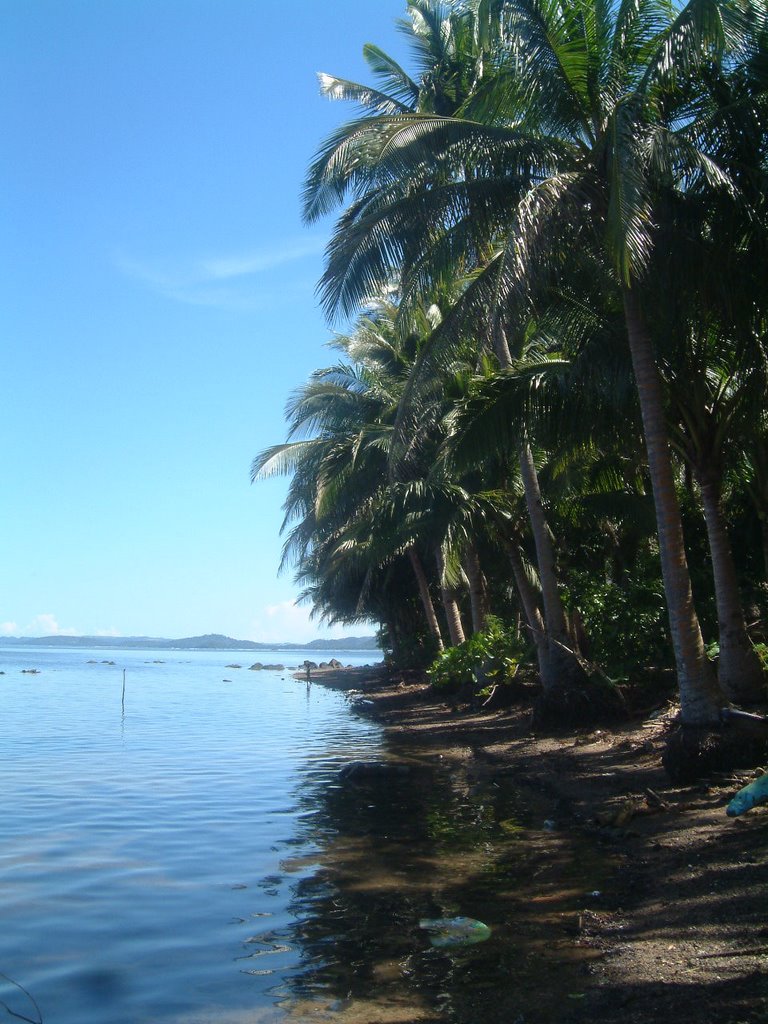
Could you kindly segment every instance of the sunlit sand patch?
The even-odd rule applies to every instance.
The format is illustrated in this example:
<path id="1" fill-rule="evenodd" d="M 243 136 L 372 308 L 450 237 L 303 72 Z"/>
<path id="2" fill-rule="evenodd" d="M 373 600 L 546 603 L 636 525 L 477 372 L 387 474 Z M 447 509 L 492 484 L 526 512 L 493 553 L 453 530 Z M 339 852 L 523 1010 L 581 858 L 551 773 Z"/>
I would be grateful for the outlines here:
<path id="1" fill-rule="evenodd" d="M 349 999 L 331 1002 L 304 1000 L 283 1004 L 282 1008 L 286 1015 L 283 1019 L 290 1022 L 299 1021 L 308 1024 L 324 1024 L 332 1021 L 338 1024 L 410 1024 L 439 1020 L 437 1012 L 419 1005 L 410 999 L 401 999 L 388 998 L 379 1000 Z"/>
<path id="2" fill-rule="evenodd" d="M 377 1000 L 333 1000 L 329 998 L 322 1000 L 303 999 L 283 1002 L 272 1006 L 241 1009 L 228 1009 L 217 1006 L 209 1006 L 173 1019 L 169 1024 L 298 1024 L 325 1024 L 330 1021 L 336 1024 L 423 1024 L 440 1019 L 436 1013 L 419 1006 L 408 1000 L 387 999 Z"/>
<path id="3" fill-rule="evenodd" d="M 528 897 L 528 902 L 532 904 L 560 904 L 572 901 L 577 900 L 584 895 L 583 888 L 575 887 L 571 888 L 558 888 L 551 891 L 541 892 Z"/>
<path id="4" fill-rule="evenodd" d="M 191 1012 L 186 1011 L 180 1016 L 169 1019 L 169 1024 L 284 1024 L 286 1017 L 283 1011 L 274 1007 L 230 1009 L 214 1005 Z"/>
<path id="5" fill-rule="evenodd" d="M 280 861 L 279 865 L 280 871 L 289 874 L 306 871 L 318 865 L 320 861 L 320 854 L 316 852 L 307 855 L 290 857 Z"/>

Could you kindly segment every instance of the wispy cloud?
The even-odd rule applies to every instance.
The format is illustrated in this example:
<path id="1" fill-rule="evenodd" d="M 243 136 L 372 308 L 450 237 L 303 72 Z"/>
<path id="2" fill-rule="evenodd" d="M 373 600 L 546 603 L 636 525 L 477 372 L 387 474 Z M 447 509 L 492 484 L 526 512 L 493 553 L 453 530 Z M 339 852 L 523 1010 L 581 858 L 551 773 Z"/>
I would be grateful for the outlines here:
<path id="1" fill-rule="evenodd" d="M 78 631 L 70 627 L 61 627 L 55 615 L 48 613 L 37 614 L 29 623 L 21 627 L 15 622 L 3 623 L 0 627 L 0 631 L 6 635 L 33 636 L 51 636 L 55 635 L 68 636 L 78 635 Z"/>
<path id="2" fill-rule="evenodd" d="M 215 255 L 190 259 L 137 259 L 124 253 L 116 253 L 113 261 L 122 274 L 144 283 L 152 290 L 174 301 L 192 305 L 216 307 L 233 310 L 250 311 L 261 309 L 276 302 L 310 294 L 314 287 L 314 276 L 306 275 L 301 279 L 286 280 L 284 274 L 276 286 L 275 272 L 320 254 L 325 243 L 319 237 L 302 240 L 284 240 L 271 246 L 237 253 Z"/>
<path id="3" fill-rule="evenodd" d="M 35 616 L 26 624 L 21 626 L 16 622 L 9 621 L 0 623 L 0 635 L 32 637 L 43 636 L 74 636 L 83 635 L 83 630 L 61 626 L 56 616 L 51 613 L 42 613 Z M 88 635 L 107 637 L 116 637 L 122 635 L 119 631 L 113 628 L 92 631 L 86 631 Z"/>
<path id="4" fill-rule="evenodd" d="M 202 272 L 215 279 L 225 279 L 262 274 L 311 256 L 322 254 L 324 242 L 316 238 L 303 242 L 287 243 L 280 247 L 258 250 L 248 253 L 205 260 L 198 263 Z"/>

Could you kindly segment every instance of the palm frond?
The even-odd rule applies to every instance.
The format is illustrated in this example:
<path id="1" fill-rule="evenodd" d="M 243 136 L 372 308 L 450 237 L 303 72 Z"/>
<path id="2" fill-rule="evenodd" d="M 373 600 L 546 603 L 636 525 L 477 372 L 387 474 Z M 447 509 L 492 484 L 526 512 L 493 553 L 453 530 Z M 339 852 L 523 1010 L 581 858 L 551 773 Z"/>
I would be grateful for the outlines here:
<path id="1" fill-rule="evenodd" d="M 413 109 L 418 102 L 419 92 L 418 86 L 396 61 L 375 45 L 368 43 L 363 48 L 363 57 L 376 78 L 383 83 L 386 89 L 408 109 Z"/>
<path id="2" fill-rule="evenodd" d="M 346 101 L 356 103 L 370 113 L 385 115 L 393 115 L 406 112 L 410 109 L 408 105 L 389 95 L 373 88 L 345 79 L 336 77 L 319 71 L 318 78 L 321 95 L 333 101 Z"/>

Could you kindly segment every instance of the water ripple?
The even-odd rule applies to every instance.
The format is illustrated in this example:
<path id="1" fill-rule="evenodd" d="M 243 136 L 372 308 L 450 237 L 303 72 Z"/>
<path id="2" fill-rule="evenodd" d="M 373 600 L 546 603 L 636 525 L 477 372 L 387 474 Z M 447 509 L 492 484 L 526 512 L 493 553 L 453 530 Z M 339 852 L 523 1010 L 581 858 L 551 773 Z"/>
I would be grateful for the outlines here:
<path id="1" fill-rule="evenodd" d="M 167 657 L 163 665 L 145 665 L 143 652 L 129 652 L 124 715 L 121 710 L 121 666 L 86 665 L 87 652 L 34 652 L 42 673 L 31 677 L 7 667 L 2 682 L 5 710 L 0 726 L 2 750 L 3 842 L 0 852 L 1 897 L 0 970 L 23 983 L 39 1002 L 44 1018 L 65 1024 L 138 1024 L 202 1019 L 200 1007 L 216 1006 L 217 1021 L 234 1020 L 245 1007 L 273 1007 L 274 974 L 296 967 L 299 955 L 287 941 L 258 947 L 271 960 L 268 968 L 256 964 L 244 975 L 243 948 L 254 941 L 244 934 L 233 942 L 232 921 L 248 924 L 267 915 L 278 930 L 290 922 L 291 882 L 312 870 L 311 808 L 302 804 L 302 793 L 332 778 L 342 763 L 380 745 L 377 729 L 351 719 L 341 696 L 314 686 L 310 695 L 282 673 L 234 674 L 232 684 L 220 684 L 227 655 Z M 282 866 L 284 848 L 298 837 L 299 853 L 289 880 Z"/>

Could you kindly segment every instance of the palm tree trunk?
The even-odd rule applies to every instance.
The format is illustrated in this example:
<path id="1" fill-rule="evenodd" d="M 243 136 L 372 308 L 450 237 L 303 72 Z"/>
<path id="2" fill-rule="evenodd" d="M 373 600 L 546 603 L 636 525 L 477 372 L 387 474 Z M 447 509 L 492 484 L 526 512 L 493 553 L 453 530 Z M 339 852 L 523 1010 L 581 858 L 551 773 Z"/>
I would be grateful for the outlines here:
<path id="1" fill-rule="evenodd" d="M 573 641 L 568 629 L 567 620 L 558 589 L 555 554 L 546 520 L 536 471 L 530 446 L 526 442 L 520 450 L 520 463 L 526 503 L 535 544 L 548 644 L 546 675 L 541 678 L 545 692 L 566 689 L 574 684 L 584 682 L 585 675 L 578 658 L 573 649 Z"/>
<path id="2" fill-rule="evenodd" d="M 442 651 L 444 647 L 441 633 L 429 589 L 429 585 L 422 564 L 414 547 L 408 547 L 408 554 L 417 583 L 429 630 L 436 643 L 438 650 Z"/>
<path id="3" fill-rule="evenodd" d="M 436 557 L 441 589 L 442 601 L 446 617 L 451 645 L 457 646 L 465 641 L 465 637 L 459 608 L 454 589 L 448 586 L 445 580 L 445 562 L 440 544 L 436 549 Z"/>
<path id="4" fill-rule="evenodd" d="M 751 486 L 747 485 L 752 503 L 760 525 L 764 568 L 764 580 L 768 584 L 768 485 L 762 486 L 758 483 L 753 481 Z"/>
<path id="5" fill-rule="evenodd" d="M 504 541 L 515 581 L 517 591 L 531 637 L 535 644 L 541 679 L 547 675 L 547 658 L 548 654 L 546 633 L 536 593 L 526 573 L 517 544 L 510 538 Z"/>
<path id="6" fill-rule="evenodd" d="M 768 516 L 764 515 L 760 517 L 763 556 L 765 573 L 765 581 L 768 582 Z"/>
<path id="7" fill-rule="evenodd" d="M 718 681 L 729 700 L 748 703 L 760 701 L 765 695 L 765 680 L 761 664 L 748 636 L 736 571 L 721 504 L 721 483 L 717 471 L 695 471 L 701 494 L 713 571 L 719 633 Z"/>
<path id="8" fill-rule="evenodd" d="M 502 369 L 509 369 L 513 364 L 511 353 L 501 321 L 498 318 L 492 329 L 492 345 L 496 356 Z"/>
<path id="9" fill-rule="evenodd" d="M 681 703 L 682 724 L 697 725 L 712 724 L 718 720 L 721 697 L 708 661 L 694 604 L 666 430 L 660 378 L 654 356 L 652 342 L 640 308 L 636 289 L 623 287 L 623 300 L 632 364 L 639 398 L 656 514 L 662 574 L 673 643 Z"/>
<path id="10" fill-rule="evenodd" d="M 568 632 L 565 612 L 558 592 L 555 556 L 544 514 L 537 474 L 529 445 L 525 443 L 521 448 L 520 459 L 526 504 L 533 533 L 541 587 L 547 648 L 545 656 L 537 640 L 537 648 L 540 676 L 545 698 L 554 697 L 551 704 L 558 705 L 557 692 L 570 689 L 585 682 L 586 676 L 579 659 L 572 649 L 572 640 Z M 493 330 L 493 345 L 496 356 L 502 368 L 512 367 L 511 354 L 502 323 L 497 320 Z"/>
<path id="11" fill-rule="evenodd" d="M 464 559 L 464 566 L 468 579 L 473 632 L 482 633 L 486 628 L 489 611 L 487 592 L 477 551 L 476 545 L 472 541 L 467 548 Z"/>

